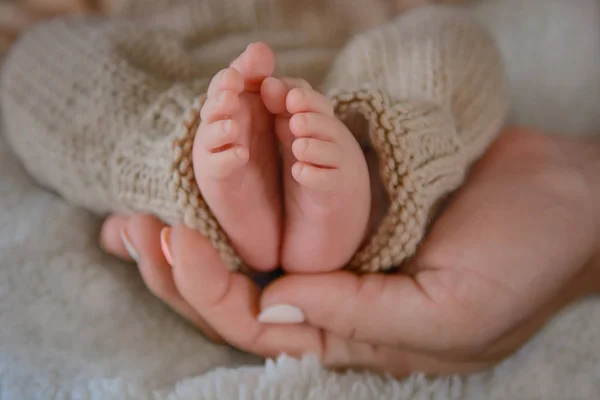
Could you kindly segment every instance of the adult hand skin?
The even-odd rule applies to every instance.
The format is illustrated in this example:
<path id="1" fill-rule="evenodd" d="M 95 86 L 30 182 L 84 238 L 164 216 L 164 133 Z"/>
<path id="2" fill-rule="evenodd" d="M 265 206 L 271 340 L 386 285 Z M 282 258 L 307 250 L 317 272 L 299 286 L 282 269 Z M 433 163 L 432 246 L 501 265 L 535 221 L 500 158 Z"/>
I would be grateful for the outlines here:
<path id="1" fill-rule="evenodd" d="M 180 225 L 164 232 L 173 269 L 157 249 L 162 225 L 150 217 L 113 217 L 105 223 L 100 242 L 107 251 L 124 258 L 129 258 L 118 233 L 125 232 L 139 261 L 139 268 L 151 291 L 214 338 L 220 337 L 229 344 L 262 356 L 273 356 L 283 352 L 295 355 L 316 353 L 327 367 L 362 368 L 402 376 L 415 372 L 434 374 L 464 373 L 484 369 L 501 361 L 518 349 L 564 307 L 583 297 L 600 291 L 600 140 L 554 136 L 527 129 L 506 130 L 474 168 L 464 185 L 449 200 L 433 225 L 416 257 L 396 273 L 358 276 L 347 271 L 315 275 L 287 275 L 270 284 L 262 293 L 248 277 L 227 271 L 206 239 Z"/>

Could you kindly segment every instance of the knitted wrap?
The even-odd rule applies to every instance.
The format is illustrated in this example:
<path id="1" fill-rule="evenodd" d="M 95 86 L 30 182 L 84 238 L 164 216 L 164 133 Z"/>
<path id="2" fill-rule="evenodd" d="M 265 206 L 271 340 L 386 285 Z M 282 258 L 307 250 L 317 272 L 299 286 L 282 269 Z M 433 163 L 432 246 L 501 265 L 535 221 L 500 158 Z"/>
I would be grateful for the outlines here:
<path id="1" fill-rule="evenodd" d="M 490 36 L 464 12 L 445 7 L 424 7 L 410 12 L 382 26 L 357 35 L 339 54 L 324 84 L 325 88 L 333 91 L 331 96 L 338 117 L 357 134 L 362 133 L 351 125 L 358 115 L 367 121 L 370 141 L 379 159 L 380 175 L 389 199 L 389 208 L 377 230 L 367 243 L 351 260 L 349 268 L 365 272 L 391 269 L 414 255 L 425 234 L 437 204 L 461 184 L 470 165 L 485 152 L 502 127 L 507 109 L 507 96 L 501 59 Z"/>
<path id="2" fill-rule="evenodd" d="M 8 141 L 31 175 L 41 184 L 70 202 L 102 216 L 112 213 L 152 213 L 168 224 L 184 223 L 209 238 L 229 268 L 239 270 L 245 266 L 203 198 L 194 178 L 191 151 L 209 81 L 252 41 L 264 41 L 275 50 L 278 76 L 301 76 L 330 97 L 337 115 L 359 138 L 366 134 L 379 158 L 380 174 L 391 204 L 378 228 L 353 258 L 347 268 L 367 272 L 387 270 L 413 256 L 425 234 L 436 204 L 460 185 L 468 168 L 486 149 L 502 127 L 507 101 L 500 57 L 488 34 L 463 10 L 438 6 L 422 7 L 391 20 L 387 19 L 387 1 L 361 0 L 226 0 L 178 0 L 167 8 L 164 0 L 154 0 L 122 8 L 124 17 L 59 19 L 33 29 L 12 49 L 2 70 L 1 103 Z M 358 121 L 367 122 L 367 133 L 359 128 Z M 147 11 L 138 16 L 136 9 Z"/>

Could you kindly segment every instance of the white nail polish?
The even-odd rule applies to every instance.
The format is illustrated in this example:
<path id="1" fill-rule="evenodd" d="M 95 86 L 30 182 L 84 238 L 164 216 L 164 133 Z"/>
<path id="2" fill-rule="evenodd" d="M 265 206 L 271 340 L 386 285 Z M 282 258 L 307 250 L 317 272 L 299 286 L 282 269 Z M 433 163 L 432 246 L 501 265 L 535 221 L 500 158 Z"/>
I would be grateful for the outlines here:
<path id="1" fill-rule="evenodd" d="M 139 257 L 133 246 L 130 241 L 126 232 L 122 229 L 120 232 L 120 234 L 123 244 L 131 258 L 137 262 L 139 261 Z"/>
<path id="2" fill-rule="evenodd" d="M 261 312 L 258 317 L 258 322 L 270 324 L 295 324 L 305 322 L 305 316 L 301 309 L 295 306 L 287 304 L 278 304 L 269 307 Z"/>

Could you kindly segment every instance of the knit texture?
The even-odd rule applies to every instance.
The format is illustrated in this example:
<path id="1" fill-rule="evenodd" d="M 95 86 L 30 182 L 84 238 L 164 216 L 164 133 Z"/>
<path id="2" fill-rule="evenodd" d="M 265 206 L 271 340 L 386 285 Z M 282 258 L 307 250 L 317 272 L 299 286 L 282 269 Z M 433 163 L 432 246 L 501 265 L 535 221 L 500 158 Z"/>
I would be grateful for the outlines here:
<path id="1" fill-rule="evenodd" d="M 377 231 L 351 261 L 350 268 L 362 271 L 378 271 L 397 266 L 414 254 L 423 238 L 432 216 L 441 200 L 461 184 L 470 164 L 483 154 L 502 126 L 506 112 L 507 98 L 502 64 L 493 42 L 482 29 L 463 13 L 449 8 L 424 7 L 402 15 L 389 23 L 356 36 L 338 56 L 324 85 L 327 90 L 334 90 L 332 97 L 338 117 L 345 121 L 356 121 L 358 117 L 367 120 L 369 139 L 379 158 L 380 175 L 389 199 L 390 206 Z M 360 131 L 349 122 L 351 129 L 359 135 Z M 340 94 L 336 88 L 345 88 Z"/>
<path id="2" fill-rule="evenodd" d="M 151 213 L 170 224 L 183 223 L 209 237 L 231 269 L 241 269 L 244 265 L 203 199 L 193 176 L 191 149 L 205 92 L 212 76 L 242 52 L 249 42 L 262 40 L 273 47 L 277 58 L 276 75 L 301 76 L 329 96 L 339 116 L 358 137 L 366 133 L 380 159 L 380 174 L 390 200 L 389 210 L 368 244 L 358 251 L 348 267 L 362 271 L 378 271 L 397 266 L 413 255 L 424 236 L 436 204 L 460 184 L 470 164 L 484 151 L 501 127 L 507 106 L 500 56 L 488 34 L 461 10 L 439 6 L 423 7 L 387 21 L 388 3 L 365 0 L 312 0 L 176 1 L 168 8 L 159 0 L 121 8 L 123 17 L 61 19 L 40 26 L 24 36 L 9 55 L 2 74 L 2 105 L 8 141 L 34 179 L 68 200 L 97 214 L 142 212 Z M 367 132 L 360 131 L 353 121 L 366 120 Z"/>

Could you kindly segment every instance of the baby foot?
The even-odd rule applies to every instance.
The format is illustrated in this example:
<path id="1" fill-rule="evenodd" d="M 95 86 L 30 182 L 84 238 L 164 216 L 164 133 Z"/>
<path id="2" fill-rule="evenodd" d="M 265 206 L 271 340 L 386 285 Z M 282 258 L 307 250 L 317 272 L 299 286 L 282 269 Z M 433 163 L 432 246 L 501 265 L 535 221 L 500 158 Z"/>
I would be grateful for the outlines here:
<path id="1" fill-rule="evenodd" d="M 274 56 L 269 47 L 261 43 L 251 45 L 228 68 L 221 71 L 213 78 L 208 89 L 207 99 L 201 111 L 202 122 L 198 130 L 193 150 L 195 176 L 203 196 L 242 259 L 256 270 L 266 271 L 274 268 L 278 265 L 281 222 L 280 170 L 276 138 L 273 131 L 273 117 L 265 107 L 260 94 L 261 82 L 274 71 Z"/>
<path id="2" fill-rule="evenodd" d="M 365 235 L 370 214 L 370 187 L 368 167 L 360 145 L 346 126 L 335 117 L 332 105 L 325 97 L 310 88 L 306 82 L 266 78 L 261 91 L 266 107 L 276 116 L 275 129 L 282 146 L 283 156 L 285 207 L 284 229 L 281 258 L 284 269 L 291 272 L 321 272 L 334 270 L 345 266 L 360 245 Z"/>

